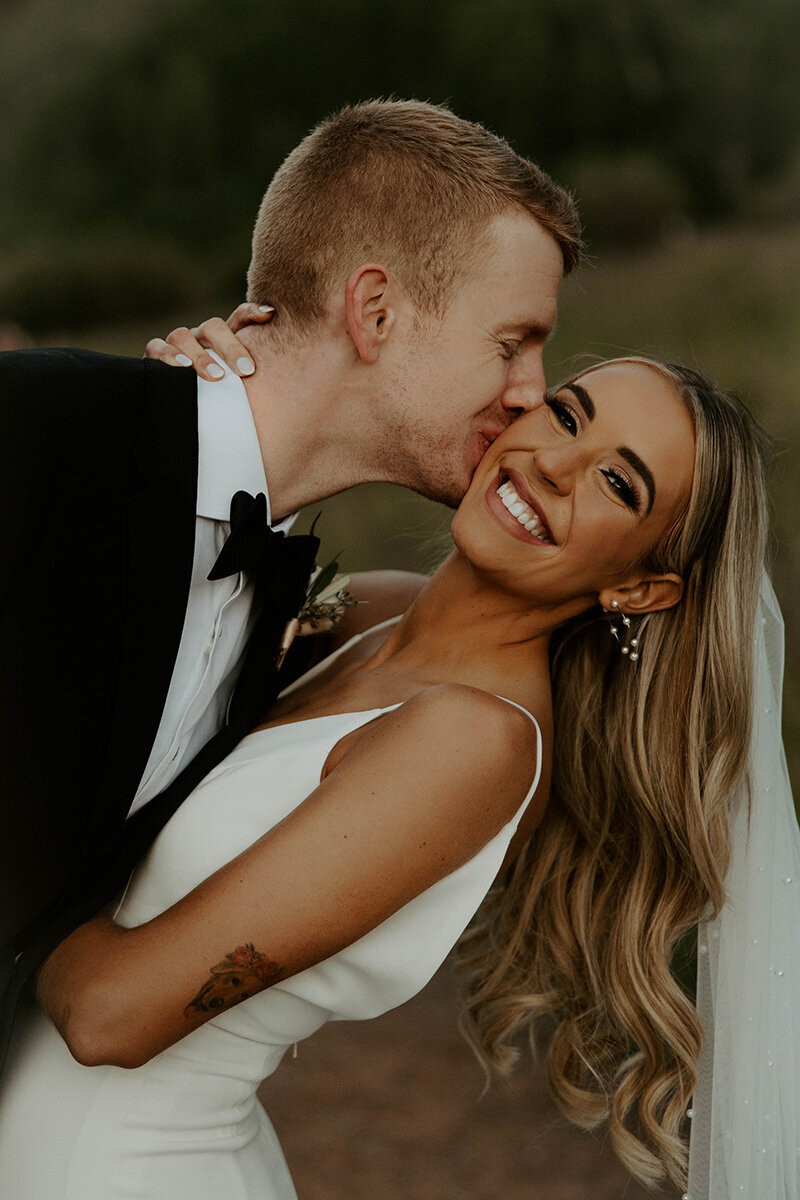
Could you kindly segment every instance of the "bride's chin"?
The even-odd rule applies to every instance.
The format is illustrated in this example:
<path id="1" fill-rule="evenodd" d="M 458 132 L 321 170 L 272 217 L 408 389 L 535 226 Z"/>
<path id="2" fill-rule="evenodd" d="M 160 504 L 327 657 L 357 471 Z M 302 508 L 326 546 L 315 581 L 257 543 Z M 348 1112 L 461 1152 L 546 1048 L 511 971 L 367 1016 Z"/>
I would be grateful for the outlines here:
<path id="1" fill-rule="evenodd" d="M 509 563 L 509 554 L 515 543 L 510 544 L 511 538 L 495 524 L 494 518 L 474 505 L 468 505 L 469 496 L 463 502 L 452 518 L 450 530 L 452 540 L 456 548 L 462 555 L 476 566 L 495 567 L 499 570 L 508 569 Z"/>
<path id="2" fill-rule="evenodd" d="M 500 560 L 497 544 L 487 537 L 485 530 L 475 530 L 471 522 L 466 521 L 460 525 L 457 513 L 451 525 L 451 537 L 457 556 L 463 561 L 469 564 L 474 570 L 486 575 L 489 581 L 495 573 L 499 577 L 502 572 L 508 568 L 508 563 L 503 564 Z"/>
<path id="3" fill-rule="evenodd" d="M 471 562 L 476 554 L 481 557 L 479 547 L 476 543 L 474 532 L 470 527 L 471 523 L 467 515 L 462 515 L 461 508 L 455 513 L 450 525 L 450 534 L 454 547 L 462 556 Z M 482 539 L 478 538 L 478 542 Z"/>

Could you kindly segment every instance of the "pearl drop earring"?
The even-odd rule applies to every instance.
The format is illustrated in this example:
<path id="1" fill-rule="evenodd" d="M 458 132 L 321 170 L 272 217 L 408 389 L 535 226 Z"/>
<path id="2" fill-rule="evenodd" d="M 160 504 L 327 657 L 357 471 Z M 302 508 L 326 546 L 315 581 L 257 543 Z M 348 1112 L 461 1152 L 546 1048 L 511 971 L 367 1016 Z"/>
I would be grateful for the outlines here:
<path id="1" fill-rule="evenodd" d="M 632 661 L 637 661 L 639 657 L 639 638 L 632 635 L 628 640 L 628 636 L 632 628 L 632 623 L 629 617 L 620 610 L 619 602 L 614 599 L 611 603 L 615 616 L 619 616 L 623 626 L 623 633 L 614 622 L 613 616 L 610 625 L 610 632 L 620 646 L 621 653 Z"/>

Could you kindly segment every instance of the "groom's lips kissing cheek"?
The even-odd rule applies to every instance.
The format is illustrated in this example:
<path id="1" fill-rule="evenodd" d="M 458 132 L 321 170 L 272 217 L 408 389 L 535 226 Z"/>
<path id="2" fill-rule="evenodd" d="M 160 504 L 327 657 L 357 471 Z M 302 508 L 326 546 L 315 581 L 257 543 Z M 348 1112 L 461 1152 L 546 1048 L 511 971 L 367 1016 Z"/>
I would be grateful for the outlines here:
<path id="1" fill-rule="evenodd" d="M 495 426 L 486 424 L 481 426 L 475 435 L 474 439 L 477 444 L 475 449 L 472 453 L 472 461 L 470 465 L 470 473 L 473 473 L 482 460 L 486 452 L 494 442 L 505 430 L 505 426 Z"/>
<path id="2" fill-rule="evenodd" d="M 500 466 L 485 494 L 486 506 L 497 521 L 511 536 L 528 543 L 543 546 L 554 546 L 555 542 L 540 502 L 533 494 L 522 475 L 514 469 Z"/>

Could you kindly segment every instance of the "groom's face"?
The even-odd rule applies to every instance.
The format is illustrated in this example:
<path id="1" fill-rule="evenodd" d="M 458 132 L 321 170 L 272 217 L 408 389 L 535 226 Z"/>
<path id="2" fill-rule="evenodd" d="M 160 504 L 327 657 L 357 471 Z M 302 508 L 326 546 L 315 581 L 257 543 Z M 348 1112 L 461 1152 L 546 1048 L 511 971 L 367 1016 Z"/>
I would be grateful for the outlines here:
<path id="1" fill-rule="evenodd" d="M 409 459 L 407 484 L 426 495 L 454 507 L 459 504 L 485 451 L 513 420 L 542 403 L 545 390 L 543 348 L 555 325 L 558 288 L 563 274 L 563 258 L 557 242 L 535 220 L 523 214 L 509 213 L 494 219 L 488 248 L 460 281 L 440 326 L 410 336 L 401 377 L 402 407 L 398 407 L 397 430 Z"/>

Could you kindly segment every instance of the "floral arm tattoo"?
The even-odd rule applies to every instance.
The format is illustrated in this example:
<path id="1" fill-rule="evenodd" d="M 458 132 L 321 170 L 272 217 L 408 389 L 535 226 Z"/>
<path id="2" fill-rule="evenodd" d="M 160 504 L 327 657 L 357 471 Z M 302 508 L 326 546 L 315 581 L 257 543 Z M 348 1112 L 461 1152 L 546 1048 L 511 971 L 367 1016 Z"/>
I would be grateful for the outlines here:
<path id="1" fill-rule="evenodd" d="M 255 949 L 253 943 L 246 943 L 227 954 L 222 961 L 211 967 L 211 976 L 203 985 L 197 994 L 184 1009 L 184 1016 L 189 1017 L 199 1013 L 213 1012 L 239 1003 L 274 983 L 282 977 L 283 971 L 277 964 Z"/>

